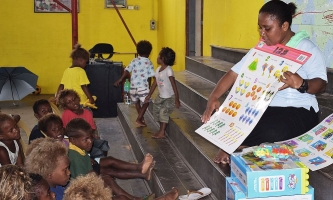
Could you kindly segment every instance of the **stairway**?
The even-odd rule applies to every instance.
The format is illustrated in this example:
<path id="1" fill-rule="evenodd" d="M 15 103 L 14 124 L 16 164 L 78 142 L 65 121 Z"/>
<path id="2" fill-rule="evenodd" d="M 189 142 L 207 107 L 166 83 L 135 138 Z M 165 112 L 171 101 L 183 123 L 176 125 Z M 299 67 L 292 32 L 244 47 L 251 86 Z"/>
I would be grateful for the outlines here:
<path id="1" fill-rule="evenodd" d="M 180 194 L 186 194 L 186 190 L 199 189 L 203 187 L 208 187 L 212 189 L 212 194 L 202 199 L 216 199 L 220 200 L 225 199 L 225 177 L 230 175 L 230 170 L 229 166 L 214 163 L 213 160 L 218 148 L 197 134 L 196 135 L 195 130 L 202 125 L 200 117 L 204 111 L 206 106 L 208 97 L 221 77 L 238 61 L 244 56 L 247 50 L 225 48 L 211 45 L 212 57 L 186 57 L 186 70 L 175 73 L 176 82 L 182 104 L 181 109 L 175 109 L 170 118 L 171 119 L 167 127 L 168 139 L 157 140 L 151 139 L 150 135 L 158 130 L 158 126 L 151 116 L 152 109 L 152 105 L 150 105 L 145 115 L 145 119 L 148 126 L 143 128 L 137 128 L 135 124 L 135 120 L 137 116 L 134 106 L 128 106 L 118 103 L 118 116 L 132 147 L 137 160 L 142 160 L 144 154 L 151 153 L 157 161 L 153 178 L 148 184 L 158 197 L 173 187 L 177 187 Z M 315 189 L 316 199 L 331 199 L 328 197 L 333 195 L 333 191 L 329 187 L 332 183 L 333 178 L 327 172 L 333 171 L 333 168 L 321 171 L 311 172 L 310 177 L 310 183 Z M 333 112 L 333 83 L 329 83 L 327 87 L 326 93 L 318 96 L 318 100 L 320 105 L 320 121 Z M 333 81 L 333 70 L 328 70 L 328 78 Z M 219 99 L 222 103 L 227 94 L 226 94 Z"/>

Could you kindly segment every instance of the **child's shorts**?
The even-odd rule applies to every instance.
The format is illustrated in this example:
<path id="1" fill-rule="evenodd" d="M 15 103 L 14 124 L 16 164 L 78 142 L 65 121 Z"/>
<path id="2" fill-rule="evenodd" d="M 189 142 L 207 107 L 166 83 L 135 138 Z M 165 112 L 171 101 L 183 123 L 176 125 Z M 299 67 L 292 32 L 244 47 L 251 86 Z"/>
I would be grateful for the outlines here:
<path id="1" fill-rule="evenodd" d="M 159 96 L 155 99 L 153 107 L 153 113 L 155 121 L 158 121 L 163 123 L 167 123 L 169 122 L 169 118 L 175 107 L 175 97 L 174 95 L 169 98 L 162 98 Z"/>
<path id="2" fill-rule="evenodd" d="M 130 88 L 130 95 L 132 103 L 134 104 L 138 101 L 141 101 L 142 103 L 146 100 L 145 99 L 149 93 L 149 88 Z M 151 102 L 151 99 L 148 101 Z"/>

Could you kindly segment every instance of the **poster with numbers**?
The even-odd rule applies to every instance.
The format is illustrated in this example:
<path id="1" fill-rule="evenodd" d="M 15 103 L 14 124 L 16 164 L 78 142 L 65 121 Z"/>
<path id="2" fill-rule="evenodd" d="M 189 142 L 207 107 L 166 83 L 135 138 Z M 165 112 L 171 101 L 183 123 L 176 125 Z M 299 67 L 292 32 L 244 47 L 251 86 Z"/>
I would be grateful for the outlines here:
<path id="1" fill-rule="evenodd" d="M 208 122 L 196 130 L 196 132 L 212 143 L 230 154 L 236 150 L 250 133 L 256 125 L 275 95 L 278 89 L 284 84 L 278 80 L 284 71 L 289 71 L 294 73 L 310 58 L 311 54 L 281 45 L 268 46 L 261 40 L 250 52 L 236 80 L 227 97 L 217 112 L 215 112 Z"/>
<path id="2" fill-rule="evenodd" d="M 302 135 L 295 138 L 280 142 L 276 142 L 290 145 L 293 149 L 295 154 L 307 167 L 313 171 L 326 167 L 329 165 L 333 164 L 333 114 L 332 114 L 326 118 L 320 123 L 312 129 Z"/>

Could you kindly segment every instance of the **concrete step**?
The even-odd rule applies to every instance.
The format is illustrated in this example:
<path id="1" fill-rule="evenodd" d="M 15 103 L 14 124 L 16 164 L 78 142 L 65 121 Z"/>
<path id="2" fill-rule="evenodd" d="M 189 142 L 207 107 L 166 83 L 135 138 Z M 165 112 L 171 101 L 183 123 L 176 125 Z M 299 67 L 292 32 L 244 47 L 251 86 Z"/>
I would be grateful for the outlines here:
<path id="1" fill-rule="evenodd" d="M 200 177 L 208 187 L 212 189 L 212 193 L 213 192 L 217 199 L 226 199 L 225 182 L 225 177 L 230 176 L 230 169 L 229 165 L 215 164 L 213 160 L 219 148 L 217 147 L 196 133 L 194 131 L 202 125 L 200 117 L 194 112 L 185 105 L 184 106 L 183 101 L 180 108 L 174 110 L 170 117 L 170 120 L 166 130 L 169 139 L 170 139 L 182 156 L 191 167 Z M 152 113 L 153 104 L 148 107 L 149 113 Z M 153 96 L 155 99 L 156 95 L 156 91 Z"/>
<path id="2" fill-rule="evenodd" d="M 94 118 L 95 122 L 98 129 L 98 133 L 100 134 L 101 139 L 107 140 L 110 146 L 110 150 L 108 151 L 108 155 L 116 158 L 121 160 L 133 163 L 138 163 L 138 160 L 136 160 L 130 144 L 125 133 L 124 133 L 119 121 L 118 118 Z M 126 180 L 116 179 L 116 181 L 120 187 L 124 189 L 128 193 L 137 197 L 143 197 L 148 195 L 152 193 L 146 181 L 142 179 L 130 179 Z"/>
<path id="3" fill-rule="evenodd" d="M 129 140 L 135 155 L 138 160 L 142 160 L 146 153 L 151 153 L 156 161 L 156 164 L 153 173 L 152 180 L 148 182 L 151 189 L 157 196 L 161 196 L 165 191 L 169 191 L 173 187 L 177 187 L 179 191 L 179 194 L 187 194 L 187 190 L 197 190 L 203 187 L 205 187 L 203 182 L 194 172 L 177 151 L 174 145 L 167 139 L 156 140 L 151 138 L 151 134 L 158 131 L 158 127 L 148 114 L 145 115 L 145 120 L 148 127 L 136 127 L 135 122 L 137 115 L 135 107 L 133 105 L 129 106 L 119 103 L 118 106 L 118 117 Z M 217 199 L 213 194 L 201 199 L 209 200 L 210 199 Z"/>
<path id="4" fill-rule="evenodd" d="M 244 55 L 250 50 L 248 49 L 238 49 L 225 47 L 213 45 L 211 45 L 211 53 L 212 57 L 232 63 L 236 63 L 240 60 L 241 60 Z"/>
<path id="5" fill-rule="evenodd" d="M 175 73 L 176 81 L 177 88 L 179 92 L 180 100 L 184 103 L 199 115 L 202 115 L 206 108 L 208 98 L 210 94 L 213 90 L 216 84 L 214 84 L 206 80 L 201 77 L 189 72 L 185 70 L 185 71 Z M 227 95 L 227 93 L 220 98 L 220 102 L 223 102 L 225 98 Z"/>
<path id="6" fill-rule="evenodd" d="M 234 63 L 227 62 L 216 58 L 210 57 L 196 56 L 192 56 L 190 57 L 186 57 L 186 70 L 204 78 L 209 81 L 216 84 L 225 73 L 230 70 Z"/>

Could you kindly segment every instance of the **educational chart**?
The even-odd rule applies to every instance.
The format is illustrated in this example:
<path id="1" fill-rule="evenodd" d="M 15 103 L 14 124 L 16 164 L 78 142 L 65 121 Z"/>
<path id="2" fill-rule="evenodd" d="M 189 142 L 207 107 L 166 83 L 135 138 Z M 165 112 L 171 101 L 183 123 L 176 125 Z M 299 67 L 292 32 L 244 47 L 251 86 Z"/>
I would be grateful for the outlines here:
<path id="1" fill-rule="evenodd" d="M 292 147 L 296 156 L 310 169 L 314 171 L 325 167 L 332 164 L 333 162 L 333 114 L 329 116 L 319 124 L 304 134 L 298 137 L 288 140 L 277 143 L 289 144 Z"/>
<path id="2" fill-rule="evenodd" d="M 196 132 L 223 150 L 230 154 L 234 152 L 242 143 L 256 125 L 278 90 L 284 84 L 278 80 L 285 71 L 295 72 L 308 60 L 311 54 L 287 47 L 282 45 L 268 46 L 261 40 L 255 48 L 250 51 L 244 64 L 233 86 L 224 102 L 207 123 L 198 128 Z"/>

